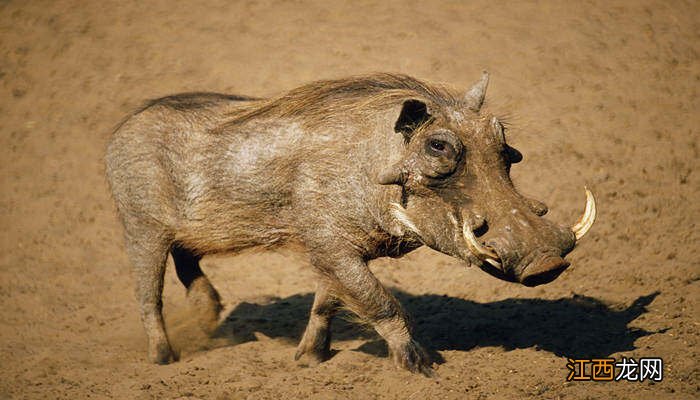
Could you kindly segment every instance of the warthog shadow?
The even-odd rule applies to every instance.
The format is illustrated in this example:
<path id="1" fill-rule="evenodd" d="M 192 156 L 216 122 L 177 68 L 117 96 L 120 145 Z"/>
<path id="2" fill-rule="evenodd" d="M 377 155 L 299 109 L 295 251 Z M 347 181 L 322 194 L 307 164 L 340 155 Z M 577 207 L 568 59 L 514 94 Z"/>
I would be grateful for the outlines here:
<path id="1" fill-rule="evenodd" d="M 605 357 L 616 352 L 632 350 L 636 339 L 659 332 L 654 332 L 628 327 L 629 323 L 647 311 L 647 307 L 659 293 L 657 292 L 637 298 L 629 307 L 612 307 L 597 299 L 580 295 L 554 300 L 532 299 L 510 299 L 487 303 L 482 303 L 441 295 L 414 295 L 394 289 L 394 293 L 412 316 L 416 339 L 432 350 L 468 350 L 476 347 L 499 346 L 507 350 L 532 347 L 562 356 L 574 358 Z M 285 338 L 295 341 L 299 340 L 304 330 L 313 298 L 312 292 L 272 300 L 265 304 L 240 303 L 227 317 L 218 329 L 217 336 L 229 339 L 234 343 L 256 340 L 253 332 L 259 332 L 271 338 Z M 386 344 L 373 332 L 349 321 L 353 317 L 347 316 L 335 319 L 332 331 L 333 340 L 368 339 L 357 350 L 381 356 L 387 356 Z M 439 362 L 439 354 L 433 353 L 434 359 Z"/>

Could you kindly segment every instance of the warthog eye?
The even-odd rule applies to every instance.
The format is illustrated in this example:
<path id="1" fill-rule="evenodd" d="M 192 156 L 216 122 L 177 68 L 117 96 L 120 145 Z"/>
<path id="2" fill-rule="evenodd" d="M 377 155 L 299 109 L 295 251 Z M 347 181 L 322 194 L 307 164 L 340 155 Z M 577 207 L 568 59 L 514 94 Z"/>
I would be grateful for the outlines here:
<path id="1" fill-rule="evenodd" d="M 456 152 L 453 146 L 449 143 L 445 141 L 438 139 L 433 138 L 428 140 L 427 146 L 427 152 L 431 155 L 437 157 L 442 156 L 448 158 L 455 158 Z"/>
<path id="2" fill-rule="evenodd" d="M 437 140 L 431 140 L 430 145 L 432 149 L 438 152 L 443 152 L 445 149 L 445 143 L 441 141 Z"/>
<path id="3" fill-rule="evenodd" d="M 463 150 L 463 146 L 459 140 L 454 134 L 445 130 L 436 132 L 424 139 L 423 144 L 423 153 L 421 159 L 421 169 L 424 176 L 436 181 L 427 184 L 430 186 L 436 184 L 442 184 L 442 182 L 438 182 L 454 173 L 460 162 Z"/>

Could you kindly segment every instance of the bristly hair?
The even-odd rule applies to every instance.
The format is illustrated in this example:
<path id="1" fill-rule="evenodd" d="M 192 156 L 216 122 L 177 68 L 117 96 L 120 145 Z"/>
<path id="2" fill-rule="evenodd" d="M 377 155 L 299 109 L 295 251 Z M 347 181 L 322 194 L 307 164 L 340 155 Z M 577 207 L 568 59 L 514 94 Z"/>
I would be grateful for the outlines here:
<path id="1" fill-rule="evenodd" d="M 385 73 L 352 77 L 343 79 L 318 81 L 299 87 L 277 97 L 246 103 L 230 112 L 218 131 L 222 131 L 229 127 L 241 124 L 258 117 L 301 117 L 300 122 L 306 125 L 316 125 L 343 113 L 363 108 L 374 109 L 396 103 L 409 98 L 421 99 L 440 106 L 455 106 L 460 103 L 460 99 L 444 87 L 426 83 L 406 75 Z"/>

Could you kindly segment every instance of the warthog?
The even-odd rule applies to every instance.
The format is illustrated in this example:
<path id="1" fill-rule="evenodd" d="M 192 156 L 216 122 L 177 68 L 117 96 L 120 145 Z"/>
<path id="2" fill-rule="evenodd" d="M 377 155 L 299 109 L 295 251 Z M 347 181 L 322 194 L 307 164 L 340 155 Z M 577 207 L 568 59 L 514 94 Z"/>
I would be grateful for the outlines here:
<path id="1" fill-rule="evenodd" d="M 167 252 L 171 252 L 179 276 L 207 331 L 215 329 L 221 308 L 219 296 L 199 266 L 201 256 L 221 252 L 236 252 L 253 247 L 272 248 L 293 242 L 303 245 L 319 278 L 310 318 L 295 357 L 308 356 L 321 361 L 330 356 L 330 319 L 343 306 L 370 324 L 386 340 L 395 363 L 411 371 L 431 374 L 431 360 L 414 338 L 401 305 L 371 273 L 367 261 L 383 256 L 398 257 L 423 245 L 478 266 L 496 277 L 530 286 L 551 282 L 569 265 L 563 258 L 591 226 L 595 217 L 595 203 L 589 191 L 584 215 L 574 227 L 560 226 L 540 217 L 548 211 L 546 205 L 518 194 L 509 176 L 510 166 L 523 156 L 506 142 L 502 122 L 481 109 L 489 76 L 485 73 L 464 95 L 402 75 L 382 74 L 311 83 L 269 100 L 210 93 L 187 93 L 154 100 L 122 122 L 113 135 L 106 153 L 107 174 L 125 231 L 126 245 L 136 278 L 141 315 L 147 333 L 149 358 L 155 363 L 167 363 L 175 359 L 163 323 L 161 299 Z"/>

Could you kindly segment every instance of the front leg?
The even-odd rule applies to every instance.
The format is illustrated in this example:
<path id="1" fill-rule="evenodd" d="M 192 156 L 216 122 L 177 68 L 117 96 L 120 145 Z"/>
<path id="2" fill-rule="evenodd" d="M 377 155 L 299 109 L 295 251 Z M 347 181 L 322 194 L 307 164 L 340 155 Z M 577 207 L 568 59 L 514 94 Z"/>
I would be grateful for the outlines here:
<path id="1" fill-rule="evenodd" d="M 433 376 L 430 358 L 418 343 L 412 338 L 411 331 L 406 315 L 397 299 L 384 287 L 372 273 L 361 256 L 350 252 L 344 253 L 336 251 L 313 254 L 311 263 L 323 273 L 329 296 L 340 300 L 343 305 L 362 319 L 373 326 L 378 333 L 386 340 L 391 355 L 396 365 L 413 372 L 420 372 L 427 376 Z"/>
<path id="2" fill-rule="evenodd" d="M 331 339 L 330 326 L 332 318 L 338 310 L 340 306 L 339 301 L 330 295 L 327 285 L 322 279 L 318 284 L 308 323 L 306 329 L 297 349 L 294 360 L 298 360 L 305 354 L 311 357 L 316 364 L 330 358 L 330 347 Z"/>

